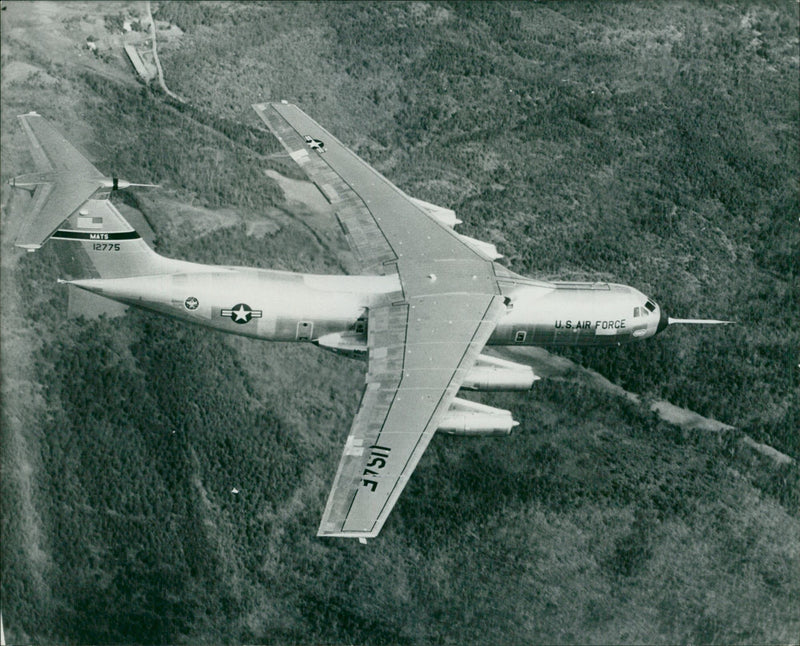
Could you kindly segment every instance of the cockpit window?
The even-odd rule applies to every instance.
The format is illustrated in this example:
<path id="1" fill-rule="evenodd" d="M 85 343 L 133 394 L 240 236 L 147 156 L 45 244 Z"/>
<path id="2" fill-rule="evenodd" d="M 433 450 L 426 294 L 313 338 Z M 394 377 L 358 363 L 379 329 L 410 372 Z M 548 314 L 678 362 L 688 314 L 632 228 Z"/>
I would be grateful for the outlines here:
<path id="1" fill-rule="evenodd" d="M 636 317 L 640 317 L 640 309 L 639 307 L 635 307 L 633 311 L 633 316 Z"/>
<path id="2" fill-rule="evenodd" d="M 648 300 L 645 305 L 645 309 L 646 307 L 649 312 L 653 312 L 654 311 L 656 306 L 655 305 L 652 301 Z"/>

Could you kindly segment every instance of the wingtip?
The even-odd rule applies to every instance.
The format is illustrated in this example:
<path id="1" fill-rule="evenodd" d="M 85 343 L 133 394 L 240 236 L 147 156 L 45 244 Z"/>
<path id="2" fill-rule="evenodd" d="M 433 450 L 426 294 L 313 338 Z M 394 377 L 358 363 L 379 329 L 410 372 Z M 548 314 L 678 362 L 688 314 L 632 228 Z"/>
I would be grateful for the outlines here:
<path id="1" fill-rule="evenodd" d="M 24 249 L 29 252 L 34 252 L 41 248 L 42 244 L 28 243 L 15 243 L 15 246 L 19 248 Z"/>

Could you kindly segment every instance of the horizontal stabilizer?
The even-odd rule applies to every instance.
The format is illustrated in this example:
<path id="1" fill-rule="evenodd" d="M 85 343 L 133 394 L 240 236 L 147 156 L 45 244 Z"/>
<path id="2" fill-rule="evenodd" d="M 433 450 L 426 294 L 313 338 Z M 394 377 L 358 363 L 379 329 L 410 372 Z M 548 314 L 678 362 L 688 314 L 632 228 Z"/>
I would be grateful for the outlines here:
<path id="1" fill-rule="evenodd" d="M 96 194 L 133 186 L 155 186 L 150 184 L 137 184 L 113 177 L 107 177 L 102 173 L 50 123 L 39 114 L 32 112 L 18 117 L 29 142 L 29 146 L 37 171 L 11 178 L 10 185 L 32 191 L 32 201 L 25 215 L 15 245 L 31 251 L 36 250 L 74 213 L 86 202 Z"/>
<path id="2" fill-rule="evenodd" d="M 98 179 L 85 180 L 73 175 L 53 176 L 53 182 L 42 182 L 35 186 L 31 205 L 24 216 L 24 221 L 14 245 L 30 250 L 38 249 L 57 230 L 59 226 L 87 201 L 98 189 Z"/>

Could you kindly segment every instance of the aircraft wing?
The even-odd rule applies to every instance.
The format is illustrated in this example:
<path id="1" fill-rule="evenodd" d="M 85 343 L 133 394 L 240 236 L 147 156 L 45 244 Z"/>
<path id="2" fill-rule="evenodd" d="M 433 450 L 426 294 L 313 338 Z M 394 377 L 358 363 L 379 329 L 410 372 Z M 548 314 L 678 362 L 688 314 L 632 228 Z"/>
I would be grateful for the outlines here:
<path id="1" fill-rule="evenodd" d="M 317 535 L 366 538 L 377 535 L 450 406 L 463 380 L 494 329 L 496 321 L 506 310 L 502 296 L 483 294 L 450 294 L 438 296 L 424 296 L 370 308 L 368 330 L 369 364 L 366 385 L 358 411 L 352 425 Z"/>
<path id="2" fill-rule="evenodd" d="M 34 112 L 19 117 L 23 129 L 28 137 L 31 151 L 38 173 L 20 177 L 13 180 L 14 185 L 26 188 L 33 188 L 32 202 L 26 214 L 15 245 L 32 250 L 38 248 L 59 226 L 67 218 L 97 191 L 105 177 L 43 117 Z"/>
<path id="3" fill-rule="evenodd" d="M 275 136 L 335 209 L 337 218 L 351 248 L 360 261 L 365 273 L 387 273 L 389 264 L 401 259 L 446 258 L 455 261 L 481 257 L 462 237 L 433 218 L 424 211 L 419 200 L 413 200 L 345 146 L 295 105 L 286 103 L 254 104 L 254 109 Z"/>
<path id="4" fill-rule="evenodd" d="M 322 536 L 371 537 L 377 535 L 424 451 L 450 407 L 461 384 L 506 309 L 491 258 L 425 211 L 424 204 L 407 196 L 296 106 L 285 103 L 271 103 L 252 106 L 269 128 L 334 207 L 336 215 L 350 245 L 367 273 L 397 273 L 402 290 L 370 305 L 368 321 L 368 373 L 361 403 L 350 431 L 318 533 Z"/>

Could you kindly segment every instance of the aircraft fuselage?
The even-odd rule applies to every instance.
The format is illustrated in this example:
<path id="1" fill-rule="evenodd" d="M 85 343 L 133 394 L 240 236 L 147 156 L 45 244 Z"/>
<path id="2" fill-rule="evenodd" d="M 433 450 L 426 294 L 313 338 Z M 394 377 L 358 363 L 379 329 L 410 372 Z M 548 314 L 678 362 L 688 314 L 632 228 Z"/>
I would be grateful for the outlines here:
<path id="1" fill-rule="evenodd" d="M 222 331 L 272 341 L 318 341 L 331 335 L 344 334 L 353 342 L 365 344 L 369 305 L 379 298 L 395 298 L 402 289 L 397 276 L 351 276 L 303 274 L 268 270 L 183 264 L 192 271 L 124 278 L 75 280 L 73 285 L 129 305 L 139 307 Z M 508 312 L 498 323 L 488 345 L 614 345 L 652 336 L 659 331 L 660 309 L 639 291 L 627 286 L 603 283 L 550 283 L 520 278 L 501 281 L 501 287 L 508 300 Z"/>

